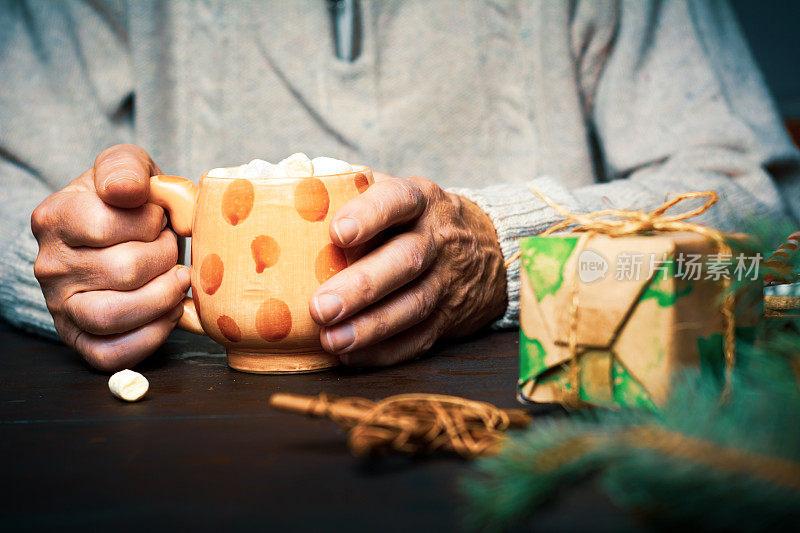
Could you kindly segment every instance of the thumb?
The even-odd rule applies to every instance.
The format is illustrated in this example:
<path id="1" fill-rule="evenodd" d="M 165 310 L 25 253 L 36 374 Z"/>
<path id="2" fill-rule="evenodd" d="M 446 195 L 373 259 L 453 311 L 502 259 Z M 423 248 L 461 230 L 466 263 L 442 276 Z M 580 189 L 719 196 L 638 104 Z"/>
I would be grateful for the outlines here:
<path id="1" fill-rule="evenodd" d="M 373 178 L 376 182 L 381 181 L 385 181 L 393 178 L 393 176 L 379 171 L 374 170 L 372 171 L 373 175 Z"/>
<path id="2" fill-rule="evenodd" d="M 96 159 L 94 165 L 94 183 L 97 194 L 105 203 L 116 207 L 129 208 L 139 207 L 147 202 L 149 191 L 149 182 L 152 175 L 161 173 L 159 168 L 155 165 L 148 154 L 140 147 L 129 144 L 122 144 L 113 146 L 103 151 Z"/>

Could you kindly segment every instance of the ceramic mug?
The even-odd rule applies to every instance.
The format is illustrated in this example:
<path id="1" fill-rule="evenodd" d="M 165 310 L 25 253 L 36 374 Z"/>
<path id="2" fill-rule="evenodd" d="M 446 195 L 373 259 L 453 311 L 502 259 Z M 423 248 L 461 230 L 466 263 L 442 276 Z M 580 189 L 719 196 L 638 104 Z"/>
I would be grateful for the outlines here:
<path id="1" fill-rule="evenodd" d="M 237 370 L 255 373 L 295 373 L 319 371 L 338 365 L 338 358 L 322 349 L 319 339 L 319 327 L 311 318 L 308 307 L 309 297 L 319 285 L 357 259 L 363 250 L 338 248 L 329 238 L 330 219 L 338 208 L 367 189 L 373 182 L 371 169 L 359 166 L 351 173 L 300 178 L 270 178 L 248 179 L 202 177 L 198 186 L 186 178 L 161 175 L 151 177 L 149 201 L 162 207 L 168 212 L 172 228 L 179 235 L 191 238 L 192 298 L 184 299 L 184 313 L 177 326 L 194 333 L 207 335 L 226 348 L 229 366 Z"/>

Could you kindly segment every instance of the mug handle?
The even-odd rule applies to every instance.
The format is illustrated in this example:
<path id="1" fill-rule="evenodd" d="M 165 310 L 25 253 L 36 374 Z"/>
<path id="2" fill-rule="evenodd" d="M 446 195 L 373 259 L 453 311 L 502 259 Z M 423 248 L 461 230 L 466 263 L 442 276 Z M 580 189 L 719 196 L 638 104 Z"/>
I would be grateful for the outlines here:
<path id="1" fill-rule="evenodd" d="M 191 237 L 192 231 L 192 224 L 197 194 L 197 187 L 192 181 L 182 177 L 166 175 L 157 175 L 150 178 L 149 196 L 148 201 L 165 209 L 169 214 L 169 219 L 173 230 L 182 237 Z M 186 297 L 183 301 L 183 313 L 176 327 L 196 334 L 205 335 L 197 311 L 195 303 L 192 298 Z"/>

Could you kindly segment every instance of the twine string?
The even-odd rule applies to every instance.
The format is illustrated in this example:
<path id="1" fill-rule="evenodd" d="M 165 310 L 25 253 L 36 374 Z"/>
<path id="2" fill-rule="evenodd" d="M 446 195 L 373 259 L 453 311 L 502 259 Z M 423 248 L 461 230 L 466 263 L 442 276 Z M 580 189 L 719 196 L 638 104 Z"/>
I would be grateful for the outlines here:
<path id="1" fill-rule="evenodd" d="M 530 191 L 565 219 L 545 229 L 540 235 L 546 236 L 573 226 L 570 231 L 584 233 L 575 253 L 580 253 L 590 238 L 599 234 L 615 237 L 658 232 L 690 232 L 699 234 L 714 242 L 719 255 L 731 255 L 731 249 L 720 231 L 702 225 L 685 221 L 705 212 L 719 200 L 715 191 L 697 191 L 681 193 L 650 212 L 621 209 L 606 209 L 589 213 L 574 213 L 532 187 Z M 562 401 L 568 408 L 582 405 L 579 392 L 580 378 L 578 363 L 578 286 L 577 271 L 569 274 L 570 305 L 568 310 L 569 330 L 569 392 Z M 723 324 L 723 342 L 725 378 L 720 402 L 727 403 L 732 393 L 732 374 L 735 363 L 735 339 L 734 300 L 730 290 L 730 279 L 722 277 L 722 299 L 720 307 Z M 667 211 L 685 200 L 706 198 L 702 205 L 680 213 L 668 215 Z M 504 265 L 508 267 L 521 256 L 521 251 L 516 251 Z"/>
<path id="2" fill-rule="evenodd" d="M 570 385 L 569 393 L 562 399 L 565 407 L 572 409 L 579 408 L 583 403 L 580 397 L 580 389 L 581 385 L 580 372 L 580 367 L 577 362 L 578 346 L 578 329 L 580 308 L 579 301 L 579 287 L 577 274 L 573 272 L 568 274 L 568 289 L 570 294 L 568 312 L 569 327 L 568 334 L 568 347 L 570 356 L 568 362 L 568 382 Z M 576 247 L 579 251 L 585 248 L 586 242 L 592 235 L 587 233 L 580 237 Z"/>
<path id="3" fill-rule="evenodd" d="M 797 281 L 797 276 L 793 271 L 796 261 L 796 255 L 800 246 L 800 231 L 794 231 L 766 260 L 764 265 L 767 269 L 764 279 L 765 285 L 775 285 L 791 283 Z"/>
<path id="4" fill-rule="evenodd" d="M 507 412 L 488 403 L 450 396 L 417 393 L 392 396 L 378 402 L 359 397 L 345 398 L 332 398 L 322 392 L 304 408 L 304 415 L 329 418 L 349 433 L 349 446 L 354 455 L 365 456 L 389 450 L 410 454 L 430 453 L 441 450 L 451 451 L 467 459 L 499 452 L 505 432 L 509 427 L 520 427 L 527 424 L 528 416 L 517 413 L 516 420 L 512 421 Z"/>

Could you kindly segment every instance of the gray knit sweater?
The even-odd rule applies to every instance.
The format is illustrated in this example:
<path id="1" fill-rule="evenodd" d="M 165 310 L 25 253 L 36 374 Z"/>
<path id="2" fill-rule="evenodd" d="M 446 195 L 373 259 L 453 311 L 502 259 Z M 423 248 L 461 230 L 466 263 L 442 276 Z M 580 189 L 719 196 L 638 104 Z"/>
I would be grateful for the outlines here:
<path id="1" fill-rule="evenodd" d="M 701 220 L 730 230 L 755 217 L 781 221 L 800 218 L 800 158 L 790 143 L 729 7 L 721 2 L 565 1 L 361 1 L 361 53 L 352 63 L 336 58 L 327 4 L 322 0 L 274 2 L 6 1 L 0 2 L 0 314 L 14 325 L 52 336 L 53 325 L 31 268 L 38 249 L 29 229 L 30 212 L 43 198 L 83 172 L 102 149 L 122 141 L 142 145 L 165 172 L 195 178 L 208 168 L 242 163 L 257 157 L 275 161 L 297 150 L 362 163 L 395 175 L 424 175 L 476 202 L 493 220 L 504 255 L 512 255 L 521 236 L 535 234 L 555 220 L 555 215 L 527 190 L 530 184 L 570 208 L 587 211 L 605 207 L 604 198 L 621 208 L 648 208 L 660 204 L 669 193 L 715 188 L 722 200 Z M 513 325 L 518 311 L 517 267 L 508 269 L 508 309 L 499 326 Z"/>

